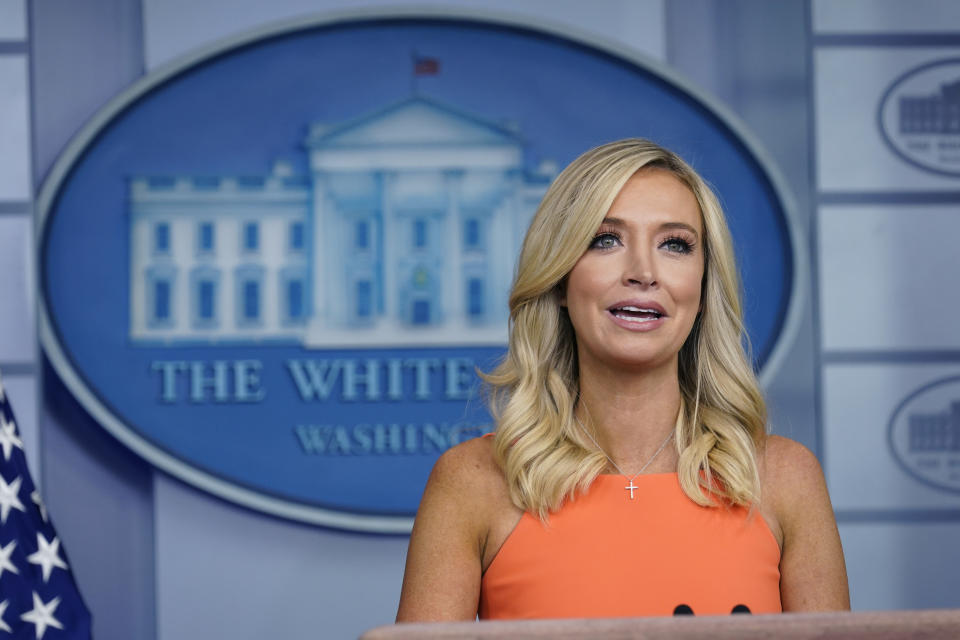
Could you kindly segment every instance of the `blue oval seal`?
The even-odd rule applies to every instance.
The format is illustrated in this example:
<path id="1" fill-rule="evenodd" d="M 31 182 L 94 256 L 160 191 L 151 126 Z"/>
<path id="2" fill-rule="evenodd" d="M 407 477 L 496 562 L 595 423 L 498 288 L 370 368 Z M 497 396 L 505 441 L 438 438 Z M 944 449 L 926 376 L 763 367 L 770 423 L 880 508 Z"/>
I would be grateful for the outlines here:
<path id="1" fill-rule="evenodd" d="M 947 491 L 960 492 L 960 376 L 951 376 L 928 383 L 915 390 L 902 400 L 893 412 L 888 427 L 888 443 L 894 458 L 905 472 L 925 484 Z"/>
<path id="2" fill-rule="evenodd" d="M 960 58 L 947 58 L 926 63 L 904 73 L 894 80 L 884 93 L 880 101 L 877 114 L 878 124 L 884 141 L 894 153 L 912 165 L 933 173 L 952 176 L 960 176 Z"/>
<path id="3" fill-rule="evenodd" d="M 506 299 L 514 261 L 528 221 L 557 168 L 596 144 L 628 136 L 650 137 L 682 154 L 716 187 L 726 208 L 741 261 L 747 303 L 746 321 L 762 378 L 774 372 L 794 333 L 805 274 L 798 232 L 776 172 L 734 118 L 658 64 L 599 40 L 489 14 L 393 12 L 301 21 L 258 31 L 173 63 L 140 80 L 95 116 L 57 161 L 39 197 L 40 334 L 45 353 L 73 395 L 106 430 L 157 467 L 218 496 L 274 515 L 339 528 L 385 532 L 408 532 L 430 467 L 443 450 L 488 428 L 489 418 L 478 396 L 476 369 L 490 369 L 502 354 L 506 336 Z"/>

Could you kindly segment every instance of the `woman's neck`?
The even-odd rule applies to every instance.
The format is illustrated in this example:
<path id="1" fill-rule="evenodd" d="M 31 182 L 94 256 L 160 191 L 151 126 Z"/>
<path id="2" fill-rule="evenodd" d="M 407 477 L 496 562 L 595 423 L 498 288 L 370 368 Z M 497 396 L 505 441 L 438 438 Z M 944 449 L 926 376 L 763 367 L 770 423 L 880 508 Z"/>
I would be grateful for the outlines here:
<path id="1" fill-rule="evenodd" d="M 580 394 L 576 414 L 608 456 L 627 474 L 637 471 L 647 463 L 675 427 L 680 404 L 680 391 L 675 362 L 671 365 L 641 372 L 635 372 L 596 367 L 580 368 Z M 675 469 L 676 459 L 675 447 L 666 447 L 647 471 L 668 471 Z"/>

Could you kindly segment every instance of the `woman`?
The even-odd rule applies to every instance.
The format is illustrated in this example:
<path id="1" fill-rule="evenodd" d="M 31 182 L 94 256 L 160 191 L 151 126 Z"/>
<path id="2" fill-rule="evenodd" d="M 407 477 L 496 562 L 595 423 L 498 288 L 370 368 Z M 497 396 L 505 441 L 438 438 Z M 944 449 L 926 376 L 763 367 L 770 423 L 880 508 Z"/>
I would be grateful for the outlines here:
<path id="1" fill-rule="evenodd" d="M 430 476 L 411 537 L 397 621 L 548 617 L 597 617 L 848 609 L 849 597 L 840 542 L 823 476 L 815 457 L 799 443 L 765 434 L 765 404 L 741 341 L 743 331 L 738 278 L 728 229 L 716 198 L 701 178 L 676 155 L 646 140 L 629 139 L 601 146 L 582 155 L 560 174 L 546 194 L 527 233 L 510 299 L 511 327 L 509 349 L 503 363 L 487 377 L 497 424 L 495 436 L 467 441 L 442 455 Z"/>

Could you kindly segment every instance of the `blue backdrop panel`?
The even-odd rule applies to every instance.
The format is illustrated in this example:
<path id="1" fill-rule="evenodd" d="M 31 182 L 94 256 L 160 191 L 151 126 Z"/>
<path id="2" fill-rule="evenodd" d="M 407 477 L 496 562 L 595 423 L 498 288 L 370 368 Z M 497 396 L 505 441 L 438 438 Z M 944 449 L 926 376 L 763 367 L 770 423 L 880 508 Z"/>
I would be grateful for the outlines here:
<path id="1" fill-rule="evenodd" d="M 268 176 L 276 159 L 288 161 L 292 184 L 302 175 L 308 226 L 315 205 L 306 139 L 312 123 L 348 123 L 422 95 L 429 104 L 448 105 L 451 113 L 470 114 L 492 131 L 513 132 L 522 151 L 520 173 L 532 177 L 543 159 L 565 165 L 586 148 L 632 135 L 651 138 L 680 153 L 716 188 L 729 217 L 744 279 L 747 325 L 761 367 L 779 337 L 788 304 L 794 265 L 784 212 L 765 171 L 732 129 L 713 111 L 654 70 L 572 41 L 533 31 L 469 21 L 404 19 L 342 22 L 272 35 L 191 63 L 128 102 L 73 159 L 46 213 L 40 260 L 43 295 L 56 342 L 93 401 L 156 451 L 180 460 L 184 469 L 197 470 L 272 501 L 339 513 L 412 516 L 430 467 L 442 448 L 434 435 L 441 432 L 450 443 L 473 434 L 490 420 L 475 392 L 451 394 L 443 364 L 452 358 L 488 370 L 502 353 L 502 346 L 477 346 L 465 335 L 463 344 L 374 346 L 362 348 L 316 347 L 287 333 L 270 338 L 140 340 L 131 332 L 132 282 L 142 274 L 132 273 L 133 181 L 161 184 L 157 176 L 190 176 L 192 180 Z M 382 364 L 382 389 L 389 387 L 387 361 L 405 362 L 398 394 L 350 397 L 342 375 L 332 377 L 329 396 L 307 399 L 291 371 L 290 360 L 362 365 L 373 358 Z M 166 381 L 162 363 L 199 363 L 201 374 L 213 381 L 219 362 L 226 362 L 227 391 L 220 395 L 215 382 L 203 383 L 200 396 L 191 396 L 191 365 L 173 366 Z M 438 64 L 415 78 L 413 52 Z M 311 453 L 302 437 L 304 425 L 324 443 Z M 245 388 L 238 391 L 236 362 L 247 363 Z M 260 288 L 237 294 L 260 302 Z M 307 260 L 323 260 L 318 247 L 311 246 Z M 414 322 L 430 316 L 414 304 Z M 498 129 L 504 118 L 516 124 Z"/>

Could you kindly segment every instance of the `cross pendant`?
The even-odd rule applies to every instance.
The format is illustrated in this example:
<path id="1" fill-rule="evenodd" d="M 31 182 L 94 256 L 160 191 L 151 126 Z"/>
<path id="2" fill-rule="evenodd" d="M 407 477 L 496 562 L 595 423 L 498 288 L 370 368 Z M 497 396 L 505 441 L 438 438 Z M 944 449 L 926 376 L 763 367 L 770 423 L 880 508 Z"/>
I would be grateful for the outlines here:
<path id="1" fill-rule="evenodd" d="M 624 488 L 630 492 L 630 499 L 633 500 L 634 498 L 634 491 L 639 488 L 638 486 L 634 485 L 633 480 L 634 479 L 630 479 L 629 483 L 630 484 L 624 487 Z"/>

